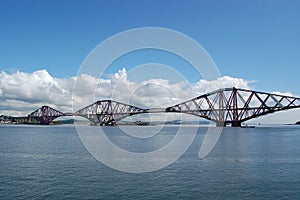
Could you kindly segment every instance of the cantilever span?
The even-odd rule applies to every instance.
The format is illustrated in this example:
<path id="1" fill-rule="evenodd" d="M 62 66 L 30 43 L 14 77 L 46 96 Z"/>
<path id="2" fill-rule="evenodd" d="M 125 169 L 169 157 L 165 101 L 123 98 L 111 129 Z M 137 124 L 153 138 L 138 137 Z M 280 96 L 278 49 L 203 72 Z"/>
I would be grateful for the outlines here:
<path id="1" fill-rule="evenodd" d="M 35 111 L 28 115 L 28 120 L 31 121 L 34 119 L 38 121 L 39 123 L 43 125 L 47 125 L 55 119 L 62 116 L 66 116 L 65 114 L 55 109 L 48 106 L 41 106 L 43 107 L 39 108 Z"/>
<path id="2" fill-rule="evenodd" d="M 94 124 L 107 125 L 113 125 L 118 121 L 122 119 L 133 115 L 142 113 L 146 113 L 148 109 L 144 109 L 126 104 L 111 100 L 101 100 L 103 101 L 98 101 L 81 109 L 74 113 L 74 116 L 80 116 L 85 118 L 89 120 Z"/>
<path id="3" fill-rule="evenodd" d="M 29 114 L 28 117 L 20 117 L 19 120 L 30 122 L 33 119 L 41 124 L 48 124 L 58 117 L 65 116 L 78 116 L 86 118 L 96 125 L 115 125 L 117 121 L 133 115 L 145 113 L 182 113 L 194 115 L 202 118 L 216 122 L 216 126 L 225 126 L 229 124 L 234 127 L 240 127 L 243 122 L 260 116 L 284 110 L 292 109 L 300 107 L 300 98 L 263 92 L 254 91 L 245 89 L 229 88 L 224 88 L 205 94 L 199 96 L 187 101 L 165 108 L 157 108 L 145 109 L 111 100 L 104 100 L 98 101 L 79 110 L 74 113 L 64 113 L 48 106 L 44 106 Z"/>
<path id="4" fill-rule="evenodd" d="M 217 126 L 225 126 L 230 123 L 233 127 L 240 127 L 242 122 L 264 115 L 275 112 L 285 110 L 292 109 L 300 107 L 300 98 L 282 95 L 268 93 L 249 90 L 244 89 L 230 88 L 226 88 L 202 95 L 185 102 L 167 108 L 165 112 L 177 112 L 189 114 L 197 116 L 216 122 Z"/>

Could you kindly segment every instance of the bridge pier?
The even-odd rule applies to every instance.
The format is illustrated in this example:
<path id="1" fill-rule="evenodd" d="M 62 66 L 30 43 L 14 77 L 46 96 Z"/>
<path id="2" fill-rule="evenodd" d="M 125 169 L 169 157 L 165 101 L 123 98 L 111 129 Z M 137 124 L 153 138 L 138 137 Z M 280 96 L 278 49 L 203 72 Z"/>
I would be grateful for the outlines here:
<path id="1" fill-rule="evenodd" d="M 223 121 L 217 121 L 216 123 L 216 127 L 225 127 L 226 125 L 227 124 Z"/>
<path id="2" fill-rule="evenodd" d="M 233 121 L 232 123 L 231 121 L 231 126 L 234 127 L 241 127 L 241 121 Z"/>
<path id="3" fill-rule="evenodd" d="M 243 122 L 239 121 L 233 121 L 229 122 L 221 121 L 217 121 L 216 123 L 216 127 L 226 127 L 227 124 L 231 124 L 231 127 L 241 127 L 241 123 Z"/>

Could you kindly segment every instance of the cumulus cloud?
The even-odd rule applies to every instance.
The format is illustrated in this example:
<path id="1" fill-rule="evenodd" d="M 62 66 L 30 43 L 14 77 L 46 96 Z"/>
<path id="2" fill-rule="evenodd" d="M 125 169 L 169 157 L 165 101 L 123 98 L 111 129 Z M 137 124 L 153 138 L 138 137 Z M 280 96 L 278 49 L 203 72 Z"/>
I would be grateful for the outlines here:
<path id="1" fill-rule="evenodd" d="M 0 73 L 0 89 L 1 87 L 0 104 L 3 111 L 6 108 L 16 108 L 16 110 L 27 108 L 31 108 L 45 104 L 54 105 L 61 107 L 69 107 L 71 104 L 70 99 L 71 91 L 69 87 L 65 87 L 69 84 L 69 81 L 54 78 L 45 70 L 39 70 L 32 73 L 17 72 L 10 74 L 3 72 Z"/>
<path id="2" fill-rule="evenodd" d="M 48 105 L 64 112 L 69 112 L 78 110 L 98 100 L 110 99 L 144 108 L 165 107 L 173 105 L 192 98 L 199 95 L 221 88 L 228 87 L 234 87 L 248 89 L 251 82 L 240 78 L 225 76 L 212 81 L 202 80 L 191 84 L 186 81 L 171 83 L 167 80 L 163 79 L 151 79 L 140 82 L 134 82 L 128 79 L 127 70 L 123 68 L 106 79 L 98 78 L 91 75 L 83 74 L 77 76 L 66 78 L 56 78 L 52 76 L 45 70 L 39 70 L 32 73 L 16 72 L 12 73 L 0 72 L 0 114 L 13 115 L 26 115 L 43 105 Z M 292 95 L 290 93 L 285 94 Z"/>
<path id="3" fill-rule="evenodd" d="M 229 88 L 234 87 L 244 89 L 250 89 L 250 83 L 254 82 L 253 81 L 249 81 L 241 78 L 235 78 L 227 76 L 223 76 L 223 77 L 218 78 L 215 80 L 210 81 L 204 80 L 203 79 L 198 81 L 195 85 L 194 88 L 197 93 L 206 93 L 222 88 Z"/>

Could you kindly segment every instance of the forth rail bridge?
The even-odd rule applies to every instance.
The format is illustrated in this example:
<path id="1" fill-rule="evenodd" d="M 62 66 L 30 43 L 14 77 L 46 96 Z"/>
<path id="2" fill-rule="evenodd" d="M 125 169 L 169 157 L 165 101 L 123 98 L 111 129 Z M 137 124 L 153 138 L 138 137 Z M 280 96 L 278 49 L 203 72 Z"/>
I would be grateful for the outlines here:
<path id="1" fill-rule="evenodd" d="M 114 125 L 120 120 L 133 115 L 149 113 L 182 113 L 197 116 L 215 122 L 218 127 L 230 125 L 233 127 L 240 127 L 242 123 L 248 120 L 279 111 L 300 108 L 300 98 L 288 96 L 255 91 L 244 89 L 232 88 L 221 89 L 205 94 L 201 95 L 192 99 L 166 108 L 161 108 L 145 109 L 111 100 L 104 100 L 98 101 L 79 110 L 73 113 L 64 113 L 48 106 L 43 106 L 25 117 L 13 117 L 13 121 L 16 123 L 32 123 L 33 120 L 39 124 L 47 125 L 57 118 L 64 116 L 79 116 L 87 119 L 95 125 Z"/>

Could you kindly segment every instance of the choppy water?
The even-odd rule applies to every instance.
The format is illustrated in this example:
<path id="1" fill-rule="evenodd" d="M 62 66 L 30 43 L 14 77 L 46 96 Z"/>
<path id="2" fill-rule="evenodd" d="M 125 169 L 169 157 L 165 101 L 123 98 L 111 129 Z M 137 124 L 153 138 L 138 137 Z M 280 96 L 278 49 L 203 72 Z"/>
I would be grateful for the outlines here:
<path id="1" fill-rule="evenodd" d="M 99 162 L 90 155 L 82 144 L 74 126 L 8 126 L 1 125 L 0 130 L 0 199 L 300 199 L 300 127 L 291 126 L 279 127 L 258 127 L 253 129 L 225 128 L 217 144 L 211 153 L 203 160 L 198 160 L 198 153 L 207 128 L 199 128 L 196 138 L 186 153 L 174 163 L 163 169 L 153 172 L 137 174 L 126 173 L 114 170 Z M 126 137 L 115 127 L 106 127 L 106 133 L 110 133 L 111 140 L 124 147 L 137 149 L 142 152 L 150 150 L 157 146 L 153 145 L 151 147 L 132 142 L 122 142 Z M 159 147 L 169 142 L 176 128 L 171 126 L 164 129 L 163 134 L 157 135 L 158 139 L 152 139 L 151 144 L 155 144 Z"/>

